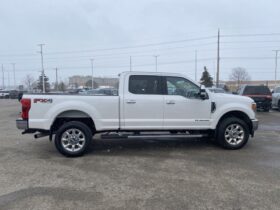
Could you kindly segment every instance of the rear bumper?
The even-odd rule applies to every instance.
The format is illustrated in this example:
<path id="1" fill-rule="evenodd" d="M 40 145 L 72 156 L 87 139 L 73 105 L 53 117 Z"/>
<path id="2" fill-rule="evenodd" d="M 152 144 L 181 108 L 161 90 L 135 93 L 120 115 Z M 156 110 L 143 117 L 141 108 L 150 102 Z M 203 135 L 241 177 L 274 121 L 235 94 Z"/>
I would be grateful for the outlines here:
<path id="1" fill-rule="evenodd" d="M 26 120 L 21 119 L 17 119 L 16 121 L 16 125 L 18 129 L 25 130 L 29 129 L 28 128 L 28 121 Z"/>

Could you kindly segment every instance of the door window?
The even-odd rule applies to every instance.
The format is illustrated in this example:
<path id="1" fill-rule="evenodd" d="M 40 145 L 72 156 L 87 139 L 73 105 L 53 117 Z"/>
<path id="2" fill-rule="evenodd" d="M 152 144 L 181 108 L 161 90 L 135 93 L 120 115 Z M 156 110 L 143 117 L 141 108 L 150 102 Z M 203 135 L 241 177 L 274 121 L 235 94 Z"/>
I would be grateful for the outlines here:
<path id="1" fill-rule="evenodd" d="M 199 98 L 199 96 L 200 88 L 196 85 L 188 80 L 184 78 L 178 77 L 166 77 L 166 81 L 167 95 L 178 95 L 189 98 Z"/>
<path id="2" fill-rule="evenodd" d="M 162 91 L 163 93 L 161 86 L 161 77 L 157 76 L 141 75 L 131 75 L 129 79 L 129 92 L 133 93 L 134 94 L 163 94 Z"/>

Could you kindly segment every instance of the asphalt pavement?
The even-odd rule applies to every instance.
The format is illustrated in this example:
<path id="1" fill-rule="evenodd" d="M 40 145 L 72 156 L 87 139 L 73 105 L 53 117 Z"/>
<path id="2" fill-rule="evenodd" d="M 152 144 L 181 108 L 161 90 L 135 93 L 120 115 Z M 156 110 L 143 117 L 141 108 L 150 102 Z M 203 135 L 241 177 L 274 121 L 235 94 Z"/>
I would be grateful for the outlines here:
<path id="1" fill-rule="evenodd" d="M 47 137 L 35 140 L 32 135 L 23 135 L 15 126 L 15 120 L 20 110 L 20 104 L 15 100 L 0 100 L 0 209 L 117 209 L 242 209 L 280 209 L 280 112 L 272 111 L 268 113 L 260 112 L 257 115 L 260 121 L 260 128 L 254 136 L 243 149 L 234 151 L 225 150 L 204 139 L 157 140 L 149 139 L 106 140 L 94 139 L 91 150 L 85 156 L 77 158 L 66 158 L 57 152 L 52 142 L 49 142 Z"/>

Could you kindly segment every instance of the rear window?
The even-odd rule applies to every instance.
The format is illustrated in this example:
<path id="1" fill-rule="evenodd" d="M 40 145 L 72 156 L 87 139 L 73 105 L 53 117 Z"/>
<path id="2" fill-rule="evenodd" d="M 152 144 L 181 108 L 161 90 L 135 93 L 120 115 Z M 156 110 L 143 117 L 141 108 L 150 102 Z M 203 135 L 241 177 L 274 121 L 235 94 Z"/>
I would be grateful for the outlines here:
<path id="1" fill-rule="evenodd" d="M 267 86 L 246 86 L 243 94 L 246 95 L 270 95 L 271 93 Z"/>
<path id="2" fill-rule="evenodd" d="M 129 77 L 129 92 L 133 93 L 134 94 L 162 94 L 161 82 L 161 78 L 158 76 L 134 75 Z"/>

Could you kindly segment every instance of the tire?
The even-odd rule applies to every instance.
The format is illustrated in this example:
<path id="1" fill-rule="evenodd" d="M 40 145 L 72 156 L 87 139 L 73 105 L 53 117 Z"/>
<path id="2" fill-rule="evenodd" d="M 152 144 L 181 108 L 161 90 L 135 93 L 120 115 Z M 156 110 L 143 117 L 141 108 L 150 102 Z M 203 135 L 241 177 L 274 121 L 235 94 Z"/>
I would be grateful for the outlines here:
<path id="1" fill-rule="evenodd" d="M 269 112 L 270 108 L 268 107 L 266 107 L 262 110 L 264 110 L 264 112 Z"/>
<path id="2" fill-rule="evenodd" d="M 219 145 L 226 149 L 234 150 L 239 149 L 246 145 L 248 141 L 249 137 L 249 129 L 247 124 L 242 120 L 238 118 L 234 117 L 230 117 L 223 120 L 222 121 L 218 126 L 217 141 Z M 232 129 L 234 129 L 235 133 L 231 133 Z"/>
<path id="3" fill-rule="evenodd" d="M 76 121 L 71 121 L 64 124 L 60 127 L 56 133 L 55 138 L 55 146 L 58 151 L 63 155 L 69 157 L 76 157 L 81 156 L 87 151 L 92 140 L 92 133 L 89 127 L 83 123 Z"/>
<path id="4" fill-rule="evenodd" d="M 278 111 L 280 111 L 280 99 L 278 102 Z"/>

